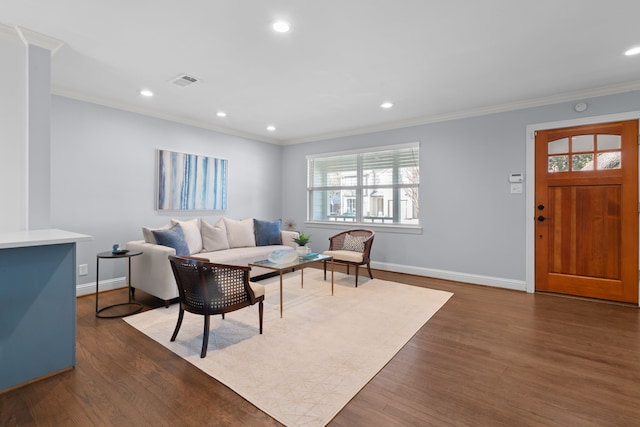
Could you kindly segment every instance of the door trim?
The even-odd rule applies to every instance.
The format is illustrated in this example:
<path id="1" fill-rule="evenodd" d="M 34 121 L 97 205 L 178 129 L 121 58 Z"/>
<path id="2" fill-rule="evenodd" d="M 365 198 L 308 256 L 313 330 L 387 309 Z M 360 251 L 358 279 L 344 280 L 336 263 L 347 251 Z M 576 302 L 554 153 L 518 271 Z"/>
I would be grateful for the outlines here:
<path id="1" fill-rule="evenodd" d="M 535 132 L 539 130 L 552 129 L 629 120 L 640 120 L 640 111 L 634 111 L 632 112 L 620 113 L 600 116 L 586 117 L 578 119 L 565 120 L 554 122 L 550 122 L 527 125 L 526 130 L 526 165 L 525 174 L 526 204 L 525 214 L 526 234 L 526 258 L 525 281 L 526 292 L 531 293 L 535 293 L 535 222 L 534 218 L 535 206 Z M 640 157 L 638 161 L 640 166 Z"/>

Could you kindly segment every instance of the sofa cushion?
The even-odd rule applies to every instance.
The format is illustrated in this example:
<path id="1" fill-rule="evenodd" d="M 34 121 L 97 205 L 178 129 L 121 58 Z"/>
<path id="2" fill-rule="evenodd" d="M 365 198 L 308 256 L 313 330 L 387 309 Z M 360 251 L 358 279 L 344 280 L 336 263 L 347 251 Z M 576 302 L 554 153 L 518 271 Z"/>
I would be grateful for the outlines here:
<path id="1" fill-rule="evenodd" d="M 201 232 L 203 247 L 203 252 L 212 252 L 222 250 L 229 249 L 229 244 L 224 220 L 220 219 L 214 226 L 203 220 L 201 220 Z"/>
<path id="2" fill-rule="evenodd" d="M 281 228 L 281 219 L 274 221 L 270 221 L 254 219 L 254 224 L 255 242 L 256 246 L 278 245 L 282 245 Z"/>
<path id="3" fill-rule="evenodd" d="M 256 245 L 255 237 L 253 229 L 253 218 L 242 220 L 235 220 L 224 217 L 223 219 L 225 224 L 229 246 L 230 248 L 247 247 L 255 247 Z"/>
<path id="4" fill-rule="evenodd" d="M 275 245 L 271 246 L 261 246 L 234 248 L 226 250 L 199 254 L 198 257 L 206 258 L 215 263 L 237 265 L 246 266 L 250 263 L 267 259 L 270 253 L 276 250 L 291 250 L 289 246 Z M 259 268 L 257 267 L 252 267 L 252 271 Z"/>
<path id="5" fill-rule="evenodd" d="M 181 224 L 177 224 L 167 230 L 153 230 L 151 231 L 158 245 L 160 245 L 174 248 L 176 251 L 176 255 L 181 256 L 190 256 L 189 248 L 185 239 Z"/>
<path id="6" fill-rule="evenodd" d="M 170 223 L 167 224 L 161 227 L 152 228 L 150 227 L 144 227 L 142 228 L 144 240 L 146 243 L 157 244 L 157 243 L 154 236 L 153 235 L 152 231 L 157 230 L 167 230 L 169 229 L 174 225 Z"/>
<path id="7" fill-rule="evenodd" d="M 173 225 L 180 224 L 181 227 L 184 234 L 184 237 L 190 252 L 190 254 L 193 254 L 201 252 L 203 248 L 203 245 L 200 228 L 197 217 L 194 219 L 185 221 L 181 220 L 173 219 L 171 221 Z"/>

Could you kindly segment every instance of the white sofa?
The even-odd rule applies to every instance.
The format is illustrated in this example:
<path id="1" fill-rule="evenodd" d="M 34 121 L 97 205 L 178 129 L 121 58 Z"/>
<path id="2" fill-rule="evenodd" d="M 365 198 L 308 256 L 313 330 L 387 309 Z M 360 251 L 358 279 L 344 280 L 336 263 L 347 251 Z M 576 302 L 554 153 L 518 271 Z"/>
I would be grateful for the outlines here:
<path id="1" fill-rule="evenodd" d="M 295 250 L 297 244 L 292 240 L 298 236 L 297 232 L 279 229 L 279 221 L 263 221 L 251 219 L 240 221 L 222 217 L 214 226 L 198 219 L 187 221 L 175 220 L 163 227 L 154 229 L 143 227 L 144 240 L 131 241 L 126 244 L 126 248 L 131 251 L 143 251 L 142 255 L 132 258 L 130 277 L 127 277 L 133 289 L 140 289 L 163 300 L 168 307 L 171 300 L 178 297 L 178 291 L 168 257 L 175 254 L 205 258 L 215 263 L 247 266 L 251 262 L 267 259 L 270 253 L 277 250 Z M 180 243 L 171 242 L 175 247 L 158 244 L 157 238 L 180 228 L 190 253 L 186 253 Z M 252 266 L 251 277 L 262 275 L 273 271 Z M 269 228 L 269 234 L 263 234 L 265 222 Z M 276 225 L 280 236 L 275 237 Z"/>

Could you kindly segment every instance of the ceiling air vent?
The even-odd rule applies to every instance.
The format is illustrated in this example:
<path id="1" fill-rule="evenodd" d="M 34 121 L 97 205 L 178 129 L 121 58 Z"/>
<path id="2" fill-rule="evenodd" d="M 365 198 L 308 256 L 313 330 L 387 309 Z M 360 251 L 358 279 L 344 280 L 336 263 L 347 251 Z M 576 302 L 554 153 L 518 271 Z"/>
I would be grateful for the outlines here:
<path id="1" fill-rule="evenodd" d="M 181 87 L 185 87 L 195 83 L 199 80 L 194 77 L 184 74 L 182 74 L 178 76 L 171 80 L 171 83 Z"/>

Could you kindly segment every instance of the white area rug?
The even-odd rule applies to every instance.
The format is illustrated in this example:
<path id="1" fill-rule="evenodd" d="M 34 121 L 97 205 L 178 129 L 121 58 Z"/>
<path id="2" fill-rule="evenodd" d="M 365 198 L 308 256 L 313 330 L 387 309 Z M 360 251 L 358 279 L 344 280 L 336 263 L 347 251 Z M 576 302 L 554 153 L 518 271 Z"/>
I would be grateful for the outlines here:
<path id="1" fill-rule="evenodd" d="M 450 297 L 451 293 L 362 277 L 356 290 L 353 276 L 335 273 L 335 294 L 331 296 L 330 281 L 322 281 L 322 271 L 307 268 L 304 275 L 304 290 L 300 286 L 300 271 L 284 275 L 284 318 L 279 317 L 279 286 L 277 277 L 262 281 L 266 288 L 263 335 L 258 334 L 258 305 L 226 314 L 226 320 L 212 315 L 207 357 L 202 360 L 199 356 L 202 343 L 203 317 L 186 313 L 183 324 L 175 342 L 171 343 L 170 338 L 177 319 L 178 307 L 175 303 L 169 308 L 159 308 L 124 319 L 130 324 L 229 387 L 275 419 L 288 426 L 322 426 L 327 424 L 349 401 L 406 343 Z"/>

